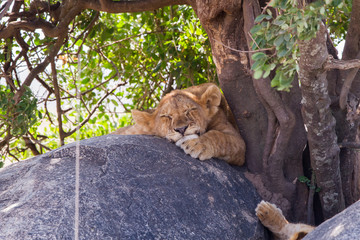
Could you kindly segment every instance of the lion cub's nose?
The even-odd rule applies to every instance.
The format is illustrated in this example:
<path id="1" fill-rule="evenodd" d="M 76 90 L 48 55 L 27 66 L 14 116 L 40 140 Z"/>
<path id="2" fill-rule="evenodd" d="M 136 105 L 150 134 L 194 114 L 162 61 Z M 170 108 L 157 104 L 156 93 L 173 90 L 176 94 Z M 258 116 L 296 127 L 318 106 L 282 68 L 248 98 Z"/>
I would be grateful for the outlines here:
<path id="1" fill-rule="evenodd" d="M 174 130 L 177 132 L 181 133 L 183 136 L 185 132 L 188 127 L 189 126 L 182 126 L 184 127 L 175 128 Z"/>

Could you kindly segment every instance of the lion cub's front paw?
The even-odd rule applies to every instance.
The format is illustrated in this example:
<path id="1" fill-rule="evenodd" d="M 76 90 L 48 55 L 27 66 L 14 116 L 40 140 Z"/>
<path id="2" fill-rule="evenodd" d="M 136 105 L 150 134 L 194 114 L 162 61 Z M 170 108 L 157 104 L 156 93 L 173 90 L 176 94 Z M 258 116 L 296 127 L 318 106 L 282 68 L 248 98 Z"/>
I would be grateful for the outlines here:
<path id="1" fill-rule="evenodd" d="M 191 157 L 196 158 L 200 160 L 206 160 L 212 158 L 214 154 L 213 153 L 210 146 L 200 140 L 202 139 L 197 136 L 198 135 L 190 135 L 184 137 L 178 141 L 177 140 L 176 145 L 182 148 L 187 155 L 188 153 Z"/>

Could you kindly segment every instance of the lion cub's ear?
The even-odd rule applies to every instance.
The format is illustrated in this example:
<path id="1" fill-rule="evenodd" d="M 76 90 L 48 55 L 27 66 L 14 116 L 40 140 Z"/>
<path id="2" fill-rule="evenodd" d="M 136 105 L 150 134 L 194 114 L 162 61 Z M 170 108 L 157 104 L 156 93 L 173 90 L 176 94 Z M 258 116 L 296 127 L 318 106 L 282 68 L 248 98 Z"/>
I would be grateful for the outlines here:
<path id="1" fill-rule="evenodd" d="M 220 105 L 221 101 L 222 94 L 221 94 L 220 90 L 217 86 L 213 85 L 210 85 L 202 95 L 201 98 L 201 102 L 207 106 L 209 108 L 214 106 L 218 107 Z"/>
<path id="2" fill-rule="evenodd" d="M 142 126 L 144 131 L 151 131 L 151 126 L 153 125 L 154 117 L 152 113 L 150 112 L 136 110 L 132 110 L 131 113 L 132 113 L 132 117 L 134 121 L 137 125 Z"/>

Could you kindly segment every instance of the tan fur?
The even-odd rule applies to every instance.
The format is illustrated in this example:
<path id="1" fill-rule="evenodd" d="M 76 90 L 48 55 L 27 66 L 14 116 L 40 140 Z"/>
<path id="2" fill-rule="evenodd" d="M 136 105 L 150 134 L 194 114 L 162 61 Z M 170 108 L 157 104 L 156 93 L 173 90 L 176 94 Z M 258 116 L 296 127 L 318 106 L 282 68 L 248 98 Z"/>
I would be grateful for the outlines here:
<path id="1" fill-rule="evenodd" d="M 152 111 L 142 112 L 144 111 L 133 110 L 132 114 L 135 124 L 127 127 L 116 130 L 113 134 L 129 135 L 136 134 L 154 135 L 166 138 L 173 142 L 179 142 L 180 147 L 188 154 L 195 158 L 204 160 L 216 157 L 224 160 L 231 164 L 238 165 L 243 165 L 245 160 L 245 143 L 237 130 L 236 125 L 225 99 L 220 90 L 215 84 L 208 83 L 181 90 L 175 90 L 165 96 L 160 102 L 158 107 Z M 195 134 L 200 137 L 183 138 L 189 135 Z"/>
<path id="2" fill-rule="evenodd" d="M 306 236 L 310 232 L 315 229 L 314 227 L 306 224 L 299 223 L 297 224 L 289 223 L 283 215 L 282 211 L 273 204 L 269 203 L 270 202 L 261 201 L 255 210 L 258 217 L 264 226 L 268 228 L 278 239 L 283 240 L 299 240 Z"/>

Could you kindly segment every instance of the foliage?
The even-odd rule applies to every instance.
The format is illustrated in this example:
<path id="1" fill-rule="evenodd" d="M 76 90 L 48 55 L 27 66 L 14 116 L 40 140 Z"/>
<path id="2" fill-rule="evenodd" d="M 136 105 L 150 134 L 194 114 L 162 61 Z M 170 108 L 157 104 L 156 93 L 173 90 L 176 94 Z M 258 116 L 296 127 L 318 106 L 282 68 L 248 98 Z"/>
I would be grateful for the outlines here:
<path id="1" fill-rule="evenodd" d="M 298 1 L 294 0 L 272 0 L 267 6 L 266 11 L 255 19 L 256 25 L 250 30 L 254 40 L 252 47 L 253 50 L 260 50 L 267 49 L 267 51 L 258 52 L 252 55 L 253 63 L 252 67 L 255 79 L 271 77 L 271 86 L 280 90 L 284 90 L 288 91 L 290 87 L 295 74 L 298 70 L 299 49 L 298 51 L 297 41 L 302 40 L 309 40 L 315 37 L 316 33 L 319 29 L 320 23 L 330 13 L 332 13 L 329 21 L 330 29 L 342 26 L 338 30 L 334 32 L 333 38 L 343 38 L 346 25 L 344 21 L 350 13 L 349 9 L 349 1 L 332 0 L 320 1 L 315 2 L 302 7 L 298 6 Z M 339 11 L 343 14 L 333 14 Z M 271 71 L 275 71 L 274 75 Z"/>
<path id="2" fill-rule="evenodd" d="M 308 189 L 314 189 L 316 193 L 317 192 L 320 192 L 321 189 L 320 188 L 313 184 L 312 183 L 310 179 L 305 176 L 299 176 L 298 178 L 299 182 L 304 183 L 310 188 Z M 314 173 L 313 176 L 315 176 Z M 315 179 L 314 182 L 316 182 Z"/>
<path id="3" fill-rule="evenodd" d="M 352 1 L 350 0 L 337 0 L 333 2 L 333 4 L 328 6 L 326 14 L 327 20 L 326 24 L 327 24 L 329 28 L 329 32 L 333 34 L 330 35 L 334 43 L 337 44 L 341 41 L 345 39 L 348 26 L 350 21 L 350 17 L 352 6 Z"/>
<path id="4" fill-rule="evenodd" d="M 11 139 L 0 149 L 2 161 L 10 156 L 18 160 L 34 156 L 25 140 L 29 138 L 40 153 L 60 147 L 62 139 L 66 143 L 85 138 L 107 134 L 130 123 L 130 110 L 152 108 L 157 104 L 162 95 L 174 88 L 180 88 L 209 81 L 213 82 L 217 81 L 209 43 L 205 33 L 191 8 L 187 6 L 176 6 L 157 10 L 152 12 L 115 14 L 101 13 L 90 10 L 85 11 L 74 20 L 69 28 L 68 37 L 58 53 L 54 62 L 56 71 L 48 67 L 38 75 L 22 97 L 22 103 L 17 108 L 2 104 L 0 124 L 1 128 L 0 143 L 8 136 L 4 129 L 8 126 L 11 132 Z M 45 60 L 57 40 L 44 35 L 40 32 L 19 31 L 20 38 L 1 39 L 2 59 L 1 64 L 2 72 L 12 79 L 0 78 L 0 83 L 7 86 L 0 88 L 1 102 L 11 100 L 23 84 L 29 72 Z M 19 119 L 25 119 L 19 128 L 14 120 L 13 112 L 17 112 L 20 107 L 24 114 L 17 114 Z M 66 135 L 61 139 L 60 126 Z M 14 84 L 14 88 L 9 87 L 9 82 Z M 55 94 L 59 90 L 59 97 Z M 57 102 L 62 109 L 58 109 Z"/>
<path id="5" fill-rule="evenodd" d="M 14 102 L 14 94 L 8 87 L 0 86 L 0 111 L 1 131 L 5 132 L 9 131 L 13 136 L 21 136 L 26 133 L 27 129 L 35 123 L 37 119 L 36 115 L 37 111 L 36 107 L 37 99 L 33 95 L 30 89 L 27 87 L 25 92 L 21 97 L 19 102 Z M 40 119 L 42 113 L 38 112 Z"/>

